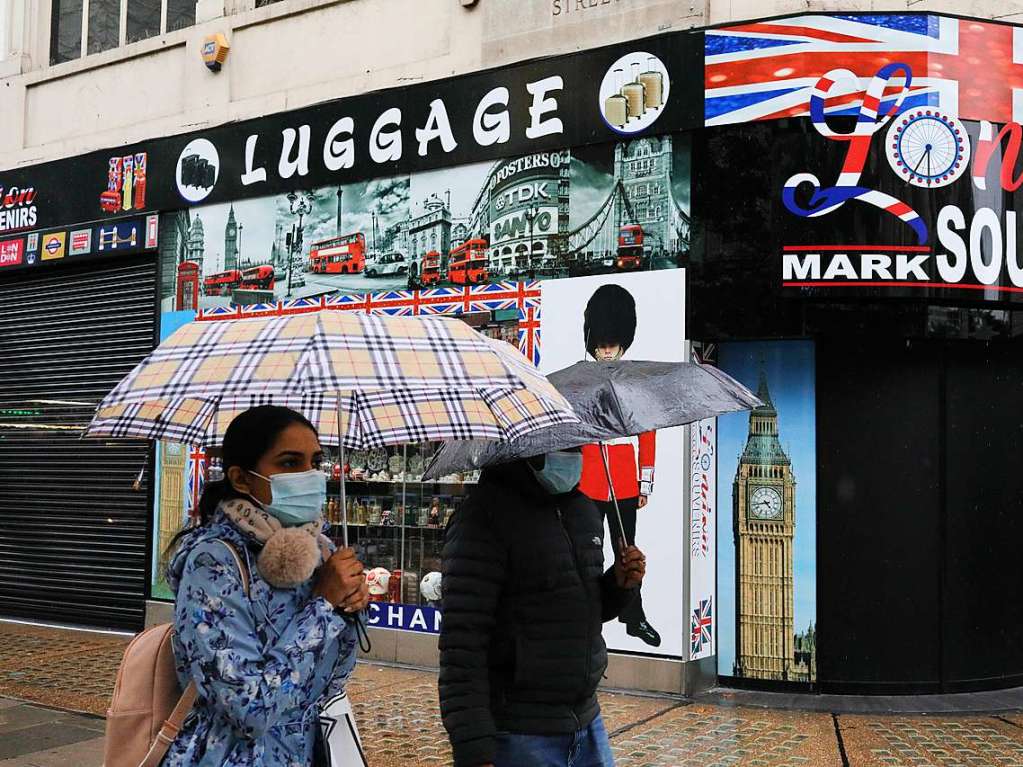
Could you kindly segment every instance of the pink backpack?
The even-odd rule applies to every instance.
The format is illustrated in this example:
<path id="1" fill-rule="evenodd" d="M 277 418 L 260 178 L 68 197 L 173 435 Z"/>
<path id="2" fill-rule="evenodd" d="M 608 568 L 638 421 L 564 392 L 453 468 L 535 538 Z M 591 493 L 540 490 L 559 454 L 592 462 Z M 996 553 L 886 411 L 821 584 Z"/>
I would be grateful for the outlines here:
<path id="1" fill-rule="evenodd" d="M 177 678 L 171 640 L 173 632 L 173 624 L 161 624 L 141 632 L 127 646 L 118 672 L 110 706 L 107 712 L 104 767 L 158 767 L 178 733 L 196 698 L 195 682 L 190 682 L 182 694 Z M 218 539 L 232 553 L 241 574 L 245 595 L 249 596 L 248 572 L 243 559 L 235 547 L 226 541 Z"/>

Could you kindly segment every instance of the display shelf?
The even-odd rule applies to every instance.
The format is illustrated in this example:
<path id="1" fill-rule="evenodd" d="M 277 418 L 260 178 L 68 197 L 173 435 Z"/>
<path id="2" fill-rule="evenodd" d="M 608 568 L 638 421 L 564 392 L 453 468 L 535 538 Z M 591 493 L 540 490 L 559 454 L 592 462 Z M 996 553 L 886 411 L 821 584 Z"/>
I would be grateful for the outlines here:
<path id="1" fill-rule="evenodd" d="M 346 478 L 346 485 L 379 485 L 400 486 L 404 484 L 410 486 L 436 487 L 440 486 L 458 488 L 478 484 L 474 481 L 454 482 L 453 481 L 443 482 L 430 480 L 426 481 L 419 479 L 410 479 L 403 482 L 402 480 L 386 480 L 358 479 Z M 338 485 L 340 484 L 340 480 L 331 478 L 327 483 Z"/>
<path id="2" fill-rule="evenodd" d="M 364 528 L 368 530 L 401 530 L 402 525 L 370 525 L 351 522 L 347 524 L 350 531 L 353 528 Z M 405 530 L 432 530 L 438 533 L 444 533 L 444 527 L 434 528 L 416 525 L 404 525 Z M 330 522 L 330 529 L 341 528 L 342 524 L 339 522 Z"/>

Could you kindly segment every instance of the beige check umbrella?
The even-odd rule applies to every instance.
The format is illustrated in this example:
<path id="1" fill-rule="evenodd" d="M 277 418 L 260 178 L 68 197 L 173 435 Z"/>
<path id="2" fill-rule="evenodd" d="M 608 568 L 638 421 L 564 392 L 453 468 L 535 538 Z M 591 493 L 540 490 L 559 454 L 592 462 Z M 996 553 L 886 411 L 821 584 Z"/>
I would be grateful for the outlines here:
<path id="1" fill-rule="evenodd" d="M 85 436 L 159 439 L 206 446 L 217 445 L 234 416 L 251 407 L 266 404 L 288 406 L 304 414 L 319 428 L 321 443 L 357 449 L 412 442 L 476 439 L 510 440 L 547 426 L 578 421 L 567 401 L 512 345 L 485 337 L 458 319 L 443 317 L 401 317 L 323 311 L 290 316 L 190 323 L 178 330 L 125 377 L 99 405 Z"/>

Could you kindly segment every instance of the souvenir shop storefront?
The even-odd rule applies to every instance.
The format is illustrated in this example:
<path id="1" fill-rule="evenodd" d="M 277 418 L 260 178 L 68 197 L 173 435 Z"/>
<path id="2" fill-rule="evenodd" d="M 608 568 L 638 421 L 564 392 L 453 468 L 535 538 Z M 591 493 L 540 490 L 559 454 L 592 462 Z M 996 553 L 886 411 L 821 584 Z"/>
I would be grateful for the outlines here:
<path id="1" fill-rule="evenodd" d="M 187 323 L 327 310 L 398 315 L 454 315 L 491 337 L 512 344 L 546 373 L 585 357 L 584 311 L 602 288 L 616 288 L 605 320 L 633 358 L 686 359 L 684 263 L 689 250 L 690 133 L 700 119 L 700 40 L 694 35 L 670 35 L 445 81 L 427 88 L 411 87 L 220 128 L 174 140 L 167 170 L 180 209 L 161 213 L 160 339 Z M 455 473 L 427 483 L 422 476 L 437 444 L 417 444 L 347 452 L 342 466 L 336 446 L 327 448 L 331 498 L 324 512 L 338 536 L 346 512 L 352 543 L 370 573 L 372 658 L 436 665 L 442 588 L 440 559 L 445 523 L 478 479 L 478 472 Z M 687 612 L 688 529 L 686 520 L 688 431 L 677 428 L 635 447 L 632 461 L 665 467 L 639 524 L 652 570 L 642 612 L 607 627 L 608 644 L 634 665 L 671 692 L 682 690 L 685 661 L 693 656 Z M 188 518 L 208 474 L 219 469 L 216 447 L 159 444 L 155 457 L 150 621 L 165 619 L 171 597 L 160 567 L 167 545 Z M 698 546 L 699 589 L 713 589 L 712 543 Z M 634 117 L 617 122 L 616 112 L 630 97 Z M 703 628 L 698 653 L 710 657 L 710 631 Z M 346 489 L 346 509 L 338 505 L 342 480 Z"/>
<path id="2" fill-rule="evenodd" d="M 336 102 L 0 174 L 4 188 L 35 186 L 39 203 L 60 207 L 59 221 L 85 220 L 115 210 L 155 218 L 155 256 L 147 256 L 152 279 L 141 295 L 149 310 L 147 350 L 187 323 L 321 311 L 456 316 L 493 338 L 509 342 L 547 373 L 585 357 L 584 312 L 599 303 L 600 333 L 618 338 L 630 358 L 687 359 L 684 264 L 690 247 L 691 130 L 700 124 L 702 37 L 674 34 Z M 478 478 L 474 473 L 455 473 L 424 484 L 423 470 L 437 445 L 420 444 L 348 453 L 342 466 L 336 446 L 327 446 L 332 495 L 346 482 L 346 509 L 331 498 L 323 512 L 338 534 L 346 512 L 355 548 L 370 572 L 374 600 L 369 611 L 375 657 L 435 664 L 441 599 L 440 556 L 444 524 Z M 608 644 L 627 661 L 632 679 L 660 675 L 660 688 L 681 691 L 685 661 L 712 656 L 712 625 L 699 623 L 693 643 L 688 602 L 695 598 L 709 615 L 713 585 L 713 539 L 704 534 L 690 558 L 688 518 L 690 431 L 677 428 L 652 436 L 629 452 L 636 471 L 659 472 L 637 528 L 651 567 L 642 610 L 607 627 Z M 111 482 L 149 508 L 138 521 L 149 537 L 135 544 L 142 577 L 126 595 L 133 612 L 121 622 L 96 609 L 83 624 L 137 628 L 166 618 L 173 596 L 162 576 L 167 545 L 189 519 L 208 476 L 219 469 L 216 446 L 161 443 L 141 450 L 130 475 L 109 473 L 102 481 L 83 469 L 79 497 L 100 498 Z M 86 412 L 135 361 L 79 400 Z M 20 262 L 9 269 L 41 276 L 42 262 Z M 14 516 L 0 518 L 0 538 L 13 541 Z M 54 192 L 61 178 L 79 181 L 69 197 Z M 704 424 L 703 459 L 709 460 L 713 424 Z M 95 544 L 95 558 L 116 563 L 116 553 Z M 71 525 L 57 534 L 75 548 Z M 18 228 L 9 238 L 26 241 L 31 231 Z"/>
<path id="3" fill-rule="evenodd" d="M 654 477 L 637 523 L 637 543 L 648 556 L 648 574 L 637 610 L 605 627 L 614 686 L 687 693 L 716 683 L 800 691 L 901 693 L 1003 687 L 1023 681 L 1023 585 L 1012 558 L 1020 535 L 1021 394 L 1016 303 L 1023 292 L 1023 260 L 1016 257 L 1015 198 L 1022 133 L 1014 109 L 1013 27 L 924 14 L 814 15 L 667 35 L 334 102 L 39 167 L 41 178 L 74 173 L 97 199 L 67 199 L 61 221 L 90 220 L 135 200 L 142 166 L 140 216 L 158 215 L 158 257 L 149 256 L 150 346 L 186 323 L 320 311 L 451 315 L 517 347 L 545 373 L 587 357 L 584 315 L 588 307 L 629 359 L 700 360 L 717 365 L 760 393 L 762 408 L 636 439 L 628 470 Z M 336 526 L 346 512 L 357 552 L 372 574 L 374 658 L 435 664 L 441 599 L 440 556 L 444 524 L 478 477 L 469 472 L 422 482 L 434 444 L 350 452 L 343 466 L 329 445 L 332 492 L 346 482 L 347 508 L 330 499 L 323 513 Z M 165 619 L 173 597 L 162 577 L 163 552 L 189 516 L 217 459 L 216 446 L 154 445 L 145 474 L 111 478 L 148 496 L 144 569 L 126 625 Z M 997 66 L 950 85 L 960 51 L 984 48 Z M 0 507 L 0 546 L 12 547 L 18 519 Z M 42 278 L 42 261 L 23 265 L 0 280 Z M 0 174 L 0 185 L 31 186 L 24 169 Z M 45 534 L 78 548 L 71 525 Z"/>

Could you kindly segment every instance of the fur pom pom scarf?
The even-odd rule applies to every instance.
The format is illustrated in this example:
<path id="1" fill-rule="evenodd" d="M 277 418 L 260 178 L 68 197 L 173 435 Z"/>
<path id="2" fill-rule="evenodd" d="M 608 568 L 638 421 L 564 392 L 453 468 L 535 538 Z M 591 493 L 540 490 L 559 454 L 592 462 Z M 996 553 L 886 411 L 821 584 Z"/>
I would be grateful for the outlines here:
<path id="1" fill-rule="evenodd" d="M 331 556 L 330 542 L 321 532 L 322 520 L 295 527 L 284 527 L 280 521 L 248 500 L 242 499 L 233 499 L 220 503 L 220 509 L 230 521 L 244 533 L 252 536 L 262 543 L 263 547 L 257 559 L 257 567 L 264 580 L 275 588 L 293 588 L 309 580 L 318 566 Z"/>

